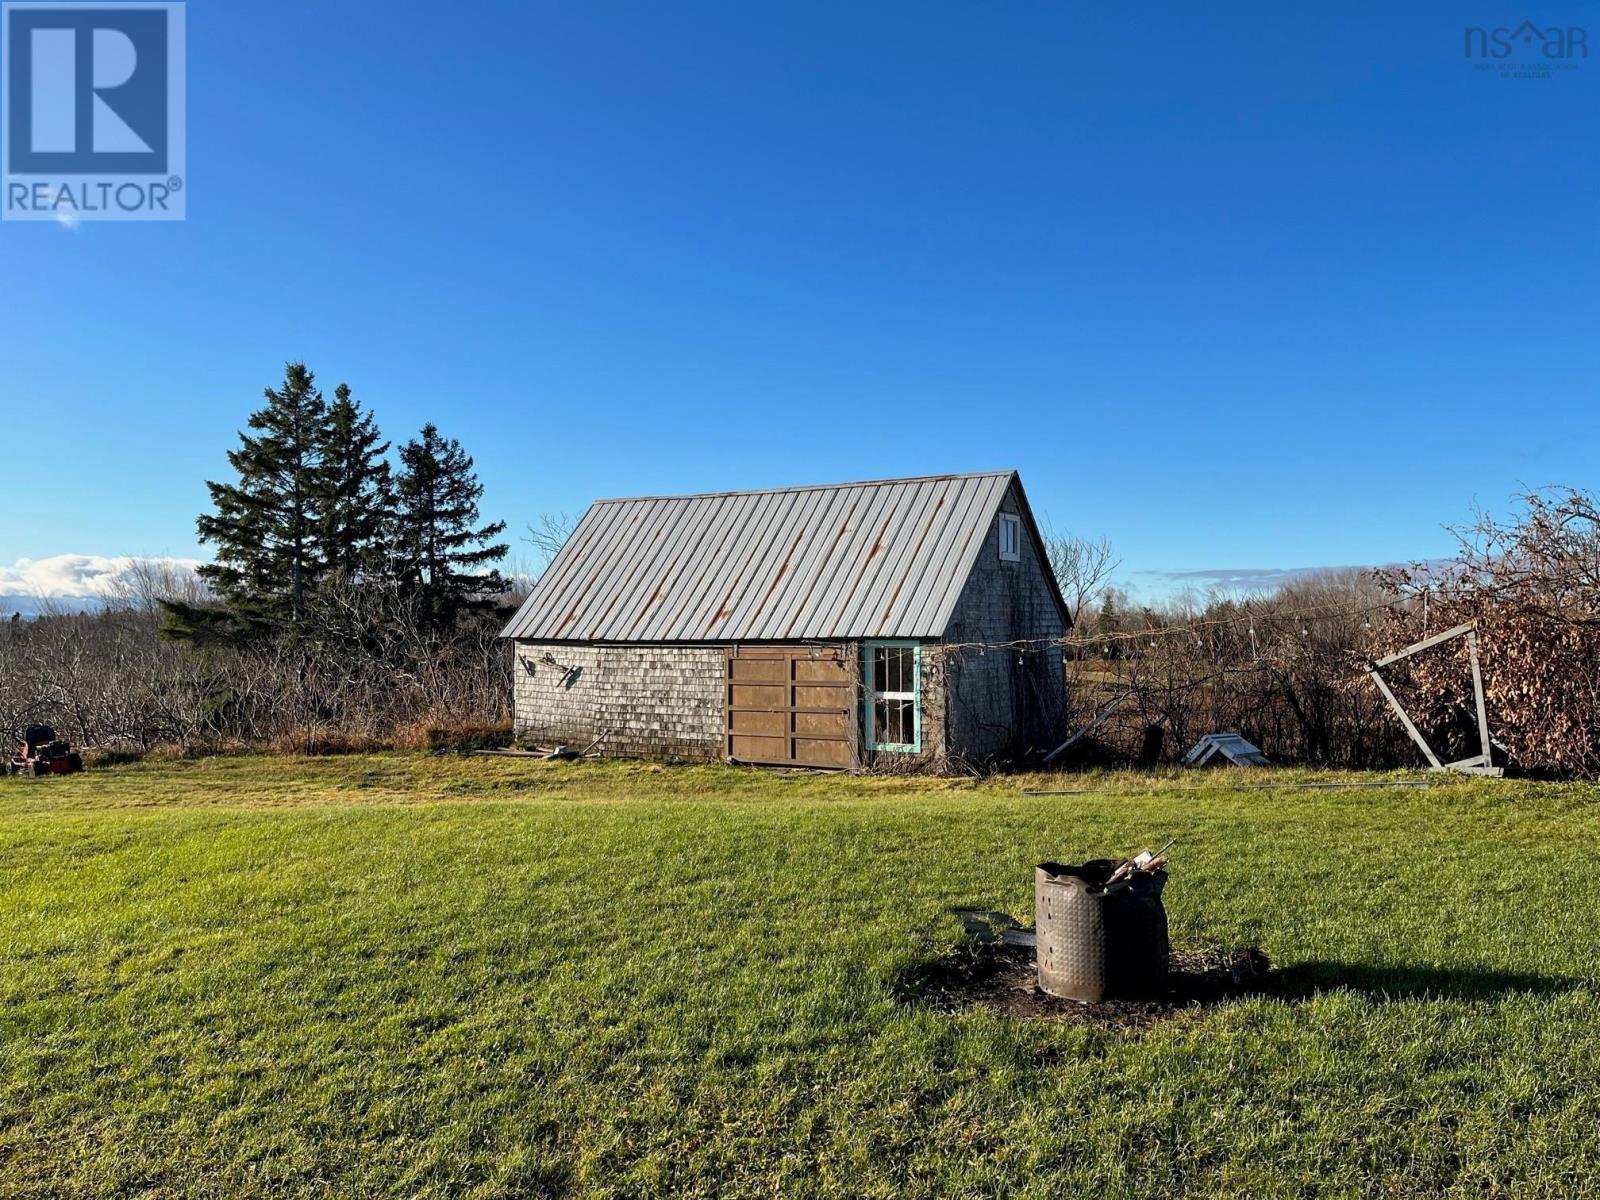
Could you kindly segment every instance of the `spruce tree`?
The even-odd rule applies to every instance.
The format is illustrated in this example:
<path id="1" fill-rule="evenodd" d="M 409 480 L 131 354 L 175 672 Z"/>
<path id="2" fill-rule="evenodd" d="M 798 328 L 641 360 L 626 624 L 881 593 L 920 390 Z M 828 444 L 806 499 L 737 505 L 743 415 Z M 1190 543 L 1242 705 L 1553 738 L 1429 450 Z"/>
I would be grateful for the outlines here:
<path id="1" fill-rule="evenodd" d="M 506 529 L 503 521 L 480 526 L 478 503 L 484 490 L 475 473 L 473 461 L 456 440 L 443 438 L 432 422 L 423 427 L 420 438 L 404 444 L 399 451 L 401 469 L 395 483 L 395 525 L 393 548 L 398 576 L 423 600 L 424 610 L 441 623 L 452 623 L 463 609 L 492 607 L 509 584 L 493 566 L 509 552 L 509 545 L 490 541 Z"/>
<path id="2" fill-rule="evenodd" d="M 1121 624 L 1120 614 L 1117 609 L 1113 590 L 1108 587 L 1105 592 L 1096 623 L 1096 634 L 1103 639 L 1102 646 L 1103 656 L 1108 659 L 1120 657 L 1121 648 L 1120 643 L 1113 635 L 1119 633 Z"/>
<path id="3" fill-rule="evenodd" d="M 321 444 L 318 497 L 319 542 L 328 571 L 349 582 L 379 574 L 385 565 L 392 493 L 391 469 L 385 457 L 390 443 L 383 441 L 373 414 L 353 399 L 348 385 L 340 384 L 328 409 Z"/>
<path id="4" fill-rule="evenodd" d="M 280 389 L 265 388 L 266 405 L 248 418 L 249 432 L 239 433 L 240 446 L 227 455 L 238 478 L 236 483 L 207 482 L 214 510 L 197 518 L 198 539 L 215 547 L 214 561 L 199 568 L 199 573 L 220 596 L 233 620 L 246 630 L 298 622 L 305 616 L 308 594 L 324 570 L 319 519 L 322 456 L 327 410 L 312 373 L 303 363 L 290 362 Z"/>

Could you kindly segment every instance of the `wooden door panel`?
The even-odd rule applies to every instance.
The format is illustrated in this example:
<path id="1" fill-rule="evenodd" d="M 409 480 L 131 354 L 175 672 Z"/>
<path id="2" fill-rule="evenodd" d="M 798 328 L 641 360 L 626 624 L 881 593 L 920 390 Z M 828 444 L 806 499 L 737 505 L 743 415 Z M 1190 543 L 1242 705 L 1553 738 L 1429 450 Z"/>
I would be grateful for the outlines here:
<path id="1" fill-rule="evenodd" d="M 794 660 L 794 680 L 799 683 L 813 682 L 848 685 L 853 682 L 848 669 L 842 660 L 820 659 L 807 659 Z"/>
<path id="2" fill-rule="evenodd" d="M 832 740 L 823 741 L 795 738 L 793 742 L 796 763 L 813 766 L 839 768 L 846 768 L 852 765 L 850 747 L 847 742 Z"/>
<path id="3" fill-rule="evenodd" d="M 785 711 L 750 711 L 730 710 L 728 724 L 729 732 L 777 737 L 787 736 L 790 725 L 790 714 Z"/>
<path id="4" fill-rule="evenodd" d="M 836 712 L 819 713 L 815 712 L 795 712 L 793 716 L 793 732 L 798 736 L 822 737 L 848 741 L 850 732 L 850 713 Z"/>
<path id="5" fill-rule="evenodd" d="M 785 709 L 791 707 L 790 690 L 786 685 L 760 685 L 735 683 L 730 686 L 730 706 L 735 709 L 743 708 L 764 709 Z"/>
<path id="6" fill-rule="evenodd" d="M 725 696 L 725 724 L 728 758 L 737 761 L 779 765 L 847 768 L 855 764 L 856 684 L 844 647 L 741 646 L 728 650 Z"/>
<path id="7" fill-rule="evenodd" d="M 729 659 L 729 679 L 736 682 L 785 684 L 788 680 L 788 664 L 784 660 L 769 658 L 751 659 Z"/>

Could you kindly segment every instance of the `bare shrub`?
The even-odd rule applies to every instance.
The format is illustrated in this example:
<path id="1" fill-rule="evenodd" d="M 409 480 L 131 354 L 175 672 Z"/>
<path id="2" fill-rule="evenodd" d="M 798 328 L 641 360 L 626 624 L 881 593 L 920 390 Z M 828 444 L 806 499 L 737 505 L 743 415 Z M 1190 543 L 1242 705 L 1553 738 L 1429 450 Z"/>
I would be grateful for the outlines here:
<path id="1" fill-rule="evenodd" d="M 1098 600 L 1109 585 L 1111 577 L 1121 564 L 1121 559 L 1115 555 L 1111 543 L 1105 539 L 1091 540 L 1047 527 L 1043 536 L 1048 565 L 1055 577 L 1074 627 L 1079 626 L 1087 608 Z"/>
<path id="2" fill-rule="evenodd" d="M 171 746 L 217 749 L 246 745 L 315 754 L 377 748 L 415 740 L 418 727 L 442 731 L 427 739 L 434 746 L 486 737 L 489 729 L 509 731 L 512 667 L 497 636 L 502 613 L 474 614 L 449 631 L 426 619 L 417 598 L 394 583 L 328 583 L 308 599 L 307 618 L 296 633 L 237 645 L 186 645 L 163 639 L 158 608 L 168 581 L 136 581 L 133 592 L 89 613 L 50 612 L 31 621 L 14 620 L 0 627 L 0 729 L 15 735 L 27 723 L 46 722 L 80 746 L 124 754 Z"/>
<path id="3" fill-rule="evenodd" d="M 531 546 L 540 560 L 540 569 L 549 565 L 576 527 L 577 518 L 564 511 L 541 513 L 537 520 L 526 525 L 523 540 Z"/>
<path id="4" fill-rule="evenodd" d="M 1600 772 L 1600 508 L 1589 492 L 1553 487 L 1524 494 L 1507 520 L 1480 512 L 1471 523 L 1456 530 L 1459 550 L 1451 561 L 1382 573 L 1384 585 L 1398 601 L 1384 634 L 1390 650 L 1468 621 L 1476 623 L 1485 694 L 1492 728 L 1511 764 L 1531 771 L 1570 776 L 1593 776 Z M 1393 670 L 1394 683 L 1416 722 L 1451 751 L 1474 743 L 1475 714 L 1464 647 L 1458 643 L 1409 658 Z"/>
<path id="5" fill-rule="evenodd" d="M 1188 599 L 1117 614 L 1113 625 L 1101 614 L 1068 640 L 1070 725 L 1075 729 L 1102 720 L 1075 755 L 1079 761 L 1174 760 L 1208 732 L 1241 732 L 1278 761 L 1349 767 L 1390 765 L 1405 760 L 1406 741 L 1362 671 L 1391 599 L 1366 572 L 1342 572 L 1308 577 L 1264 597 Z"/>

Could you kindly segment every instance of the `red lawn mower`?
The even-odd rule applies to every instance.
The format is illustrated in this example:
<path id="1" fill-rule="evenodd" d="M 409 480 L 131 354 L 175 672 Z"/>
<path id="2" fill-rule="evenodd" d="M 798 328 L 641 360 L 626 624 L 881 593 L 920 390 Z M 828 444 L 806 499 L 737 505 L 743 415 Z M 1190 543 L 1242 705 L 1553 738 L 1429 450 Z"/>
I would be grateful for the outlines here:
<path id="1" fill-rule="evenodd" d="M 36 776 L 69 774 L 83 770 L 83 763 L 79 754 L 73 752 L 66 741 L 57 739 L 51 726 L 39 724 L 26 727 L 20 751 L 4 764 L 6 775 L 27 775 Z"/>

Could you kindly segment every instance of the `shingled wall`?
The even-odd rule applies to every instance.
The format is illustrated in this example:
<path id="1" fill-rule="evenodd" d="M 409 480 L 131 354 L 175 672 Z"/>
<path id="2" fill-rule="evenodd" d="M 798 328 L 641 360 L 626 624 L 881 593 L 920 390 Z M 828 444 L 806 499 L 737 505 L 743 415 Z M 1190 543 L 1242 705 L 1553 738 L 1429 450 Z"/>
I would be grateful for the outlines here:
<path id="1" fill-rule="evenodd" d="M 516 729 L 520 739 L 546 745 L 562 743 L 581 748 L 606 732 L 602 752 L 658 758 L 713 759 L 723 757 L 723 698 L 725 651 L 718 647 L 599 646 L 516 641 L 514 666 Z"/>
<path id="2" fill-rule="evenodd" d="M 941 651 L 947 682 L 946 736 L 949 754 L 975 760 L 1048 748 L 1057 743 L 1065 701 L 1065 676 L 1062 650 L 1057 641 L 1066 633 L 1051 588 L 1042 549 L 1023 526 L 1019 561 L 1001 561 L 998 553 L 998 515 L 959 598 Z M 1000 512 L 1020 513 L 1019 499 L 1014 484 L 1000 504 Z M 1034 643 L 1025 647 L 1005 646 L 1013 641 Z M 982 650 L 962 643 L 986 644 Z"/>

